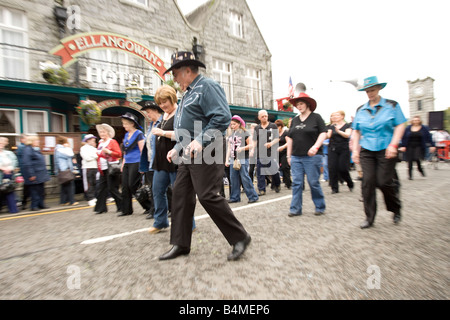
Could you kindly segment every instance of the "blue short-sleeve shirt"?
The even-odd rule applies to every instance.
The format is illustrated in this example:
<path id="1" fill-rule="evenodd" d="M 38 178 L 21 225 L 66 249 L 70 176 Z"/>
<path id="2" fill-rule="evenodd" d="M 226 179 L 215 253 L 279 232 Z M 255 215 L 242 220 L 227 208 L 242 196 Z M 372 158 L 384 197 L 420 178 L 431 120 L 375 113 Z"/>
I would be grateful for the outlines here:
<path id="1" fill-rule="evenodd" d="M 386 149 L 391 141 L 395 127 L 405 122 L 406 119 L 399 104 L 395 101 L 381 97 L 380 102 L 372 108 L 368 102 L 359 108 L 353 121 L 352 129 L 360 131 L 361 135 L 360 144 L 362 148 L 372 151 L 378 151 Z"/>
<path id="2" fill-rule="evenodd" d="M 125 163 L 139 163 L 140 161 L 140 157 L 141 153 L 138 144 L 136 143 L 134 147 L 130 150 L 126 150 L 124 155 Z M 126 133 L 124 138 L 123 143 L 124 148 L 126 148 L 134 143 L 135 140 L 139 141 L 145 139 L 144 135 L 140 130 L 136 130 L 131 137 L 130 137 L 128 132 Z"/>

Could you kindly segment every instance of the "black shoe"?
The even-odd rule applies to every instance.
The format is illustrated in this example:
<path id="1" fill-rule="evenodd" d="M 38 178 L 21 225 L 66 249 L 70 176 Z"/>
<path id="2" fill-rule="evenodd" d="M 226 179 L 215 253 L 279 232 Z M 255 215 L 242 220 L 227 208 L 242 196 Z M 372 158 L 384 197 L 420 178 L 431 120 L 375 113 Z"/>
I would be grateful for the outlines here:
<path id="1" fill-rule="evenodd" d="M 370 224 L 366 219 L 360 226 L 361 229 L 369 228 L 373 225 L 371 224 Z"/>
<path id="2" fill-rule="evenodd" d="M 303 213 L 298 214 L 290 213 L 289 212 L 288 217 L 295 217 L 303 215 L 301 214 Z"/>
<path id="3" fill-rule="evenodd" d="M 239 258 L 245 251 L 247 247 L 251 241 L 251 239 L 250 235 L 247 234 L 246 238 L 245 239 L 241 241 L 236 243 L 233 247 L 233 248 L 232 252 L 228 255 L 227 260 L 232 261 L 239 259 Z"/>
<path id="4" fill-rule="evenodd" d="M 401 220 L 401 216 L 400 213 L 395 213 L 393 219 L 394 223 L 396 224 Z"/>
<path id="5" fill-rule="evenodd" d="M 41 207 L 38 208 L 43 209 L 50 209 L 50 207 L 45 205 Z"/>
<path id="6" fill-rule="evenodd" d="M 107 213 L 107 211 L 95 211 L 95 214 L 100 214 Z"/>
<path id="7" fill-rule="evenodd" d="M 281 191 L 281 187 L 279 186 L 277 186 L 274 188 L 276 193 L 279 193 Z"/>
<path id="8" fill-rule="evenodd" d="M 41 209 L 37 208 L 32 208 L 29 210 L 34 211 L 38 211 Z"/>
<path id="9" fill-rule="evenodd" d="M 332 194 L 335 194 L 340 192 L 336 190 L 332 190 Z"/>
<path id="10" fill-rule="evenodd" d="M 167 260 L 176 258 L 181 255 L 188 255 L 190 252 L 190 248 L 186 247 L 178 246 L 179 245 L 174 245 L 169 251 L 159 257 L 159 260 Z"/>
<path id="11" fill-rule="evenodd" d="M 151 213 L 149 213 L 146 217 L 146 219 L 153 219 L 154 217 L 155 216 Z"/>
<path id="12" fill-rule="evenodd" d="M 128 213 L 120 212 L 117 216 L 119 217 L 131 215 L 133 213 Z"/>
<path id="13" fill-rule="evenodd" d="M 236 203 L 240 201 L 235 201 L 229 200 L 226 202 L 231 203 Z"/>
<path id="14" fill-rule="evenodd" d="M 254 203 L 259 201 L 259 199 L 255 199 L 257 200 L 250 200 L 249 199 L 248 204 Z"/>

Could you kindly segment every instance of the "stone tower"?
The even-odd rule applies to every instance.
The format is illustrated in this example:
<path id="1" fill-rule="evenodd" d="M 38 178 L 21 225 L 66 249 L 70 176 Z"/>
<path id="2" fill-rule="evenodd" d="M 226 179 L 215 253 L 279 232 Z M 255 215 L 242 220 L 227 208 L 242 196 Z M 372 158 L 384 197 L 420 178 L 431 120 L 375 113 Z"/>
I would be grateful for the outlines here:
<path id="1" fill-rule="evenodd" d="M 428 77 L 424 79 L 419 79 L 412 81 L 408 81 L 409 91 L 410 118 L 417 115 L 421 117 L 423 124 L 428 125 L 428 114 L 430 111 L 434 111 L 434 90 L 433 86 L 435 79 Z"/>

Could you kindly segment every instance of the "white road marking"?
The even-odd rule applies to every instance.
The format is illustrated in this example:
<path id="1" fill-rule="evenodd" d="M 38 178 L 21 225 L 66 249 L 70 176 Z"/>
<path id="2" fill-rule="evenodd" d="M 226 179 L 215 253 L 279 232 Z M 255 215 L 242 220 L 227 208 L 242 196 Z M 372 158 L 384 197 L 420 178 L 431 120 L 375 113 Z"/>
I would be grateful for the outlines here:
<path id="1" fill-rule="evenodd" d="M 99 243 L 109 241 L 114 239 L 123 237 L 131 235 L 137 233 L 149 231 L 149 227 L 136 230 L 122 233 L 113 235 L 96 238 L 91 239 L 80 242 L 85 245 Z M 283 200 L 290 199 L 293 195 L 288 195 L 282 197 L 268 200 L 254 203 L 243 206 L 232 208 L 233 212 L 242 210 L 254 207 L 271 203 Z M 194 218 L 196 221 L 199 220 L 204 219 L 209 217 L 208 213 Z"/>

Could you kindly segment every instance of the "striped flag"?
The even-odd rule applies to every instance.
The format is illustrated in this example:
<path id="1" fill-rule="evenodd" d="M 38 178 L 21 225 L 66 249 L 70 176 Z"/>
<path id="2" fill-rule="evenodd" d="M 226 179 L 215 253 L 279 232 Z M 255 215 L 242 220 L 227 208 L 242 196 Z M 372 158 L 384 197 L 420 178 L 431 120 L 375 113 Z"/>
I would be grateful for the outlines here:
<path id="1" fill-rule="evenodd" d="M 288 88 L 289 92 L 289 97 L 293 97 L 294 95 L 294 88 L 293 86 L 291 76 L 289 79 L 289 84 Z"/>

